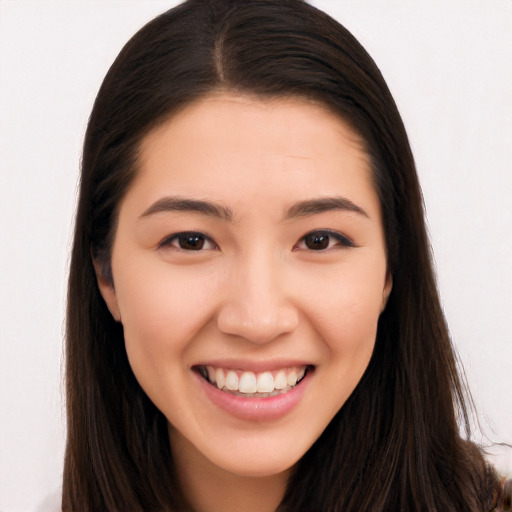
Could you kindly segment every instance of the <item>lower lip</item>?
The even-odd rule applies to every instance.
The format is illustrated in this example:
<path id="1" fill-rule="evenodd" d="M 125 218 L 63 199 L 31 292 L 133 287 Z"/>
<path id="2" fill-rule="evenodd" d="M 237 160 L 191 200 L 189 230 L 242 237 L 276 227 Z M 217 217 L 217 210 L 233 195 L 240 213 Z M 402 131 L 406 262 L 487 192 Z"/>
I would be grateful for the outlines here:
<path id="1" fill-rule="evenodd" d="M 309 383 L 312 373 L 310 370 L 298 385 L 286 392 L 272 397 L 261 398 L 255 397 L 244 397 L 220 390 L 216 387 L 208 382 L 198 374 L 195 375 L 209 400 L 215 405 L 236 418 L 247 421 L 258 422 L 265 422 L 278 420 L 288 414 L 298 403 L 301 399 Z"/>

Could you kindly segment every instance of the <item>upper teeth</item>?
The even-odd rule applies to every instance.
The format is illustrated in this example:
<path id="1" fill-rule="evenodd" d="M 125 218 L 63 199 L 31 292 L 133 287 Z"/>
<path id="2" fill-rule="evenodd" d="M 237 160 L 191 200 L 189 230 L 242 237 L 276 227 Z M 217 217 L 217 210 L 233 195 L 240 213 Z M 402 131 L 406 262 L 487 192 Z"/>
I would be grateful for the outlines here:
<path id="1" fill-rule="evenodd" d="M 295 367 L 283 369 L 276 371 L 266 371 L 259 373 L 255 373 L 251 371 L 240 371 L 229 369 L 217 368 L 210 366 L 205 366 L 200 369 L 203 376 L 218 388 L 246 394 L 262 393 L 267 394 L 276 391 L 288 390 L 304 377 L 306 371 L 306 367 Z"/>

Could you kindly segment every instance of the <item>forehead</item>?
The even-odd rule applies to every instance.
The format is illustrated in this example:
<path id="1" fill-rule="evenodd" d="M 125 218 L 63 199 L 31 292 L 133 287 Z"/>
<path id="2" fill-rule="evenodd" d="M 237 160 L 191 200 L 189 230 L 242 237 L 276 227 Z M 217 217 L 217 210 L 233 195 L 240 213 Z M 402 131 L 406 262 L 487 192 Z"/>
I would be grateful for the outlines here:
<path id="1" fill-rule="evenodd" d="M 204 143 L 207 138 L 216 138 L 218 143 L 225 136 L 230 137 L 226 142 L 232 143 L 245 137 L 248 131 L 253 133 L 262 144 L 272 145 L 276 150 L 304 148 L 304 156 L 311 156 L 305 151 L 314 149 L 317 136 L 321 136 L 326 144 L 331 143 L 338 144 L 340 136 L 355 149 L 359 151 L 361 156 L 367 157 L 364 140 L 355 132 L 343 118 L 322 104 L 306 98 L 293 96 L 287 97 L 268 98 L 245 94 L 233 93 L 219 91 L 210 94 L 182 108 L 142 139 L 141 148 L 142 159 L 153 151 L 155 144 L 170 131 L 175 135 L 197 138 L 202 135 Z M 211 129 L 223 123 L 228 130 L 220 131 Z M 288 131 L 279 133 L 284 128 Z"/>
<path id="2" fill-rule="evenodd" d="M 159 194 L 213 197 L 221 201 L 228 199 L 242 203 L 258 194 L 269 202 L 274 196 L 289 196 L 291 200 L 304 200 L 313 195 L 317 197 L 351 193 L 355 198 L 373 192 L 369 161 L 362 139 L 337 115 L 320 105 L 302 98 L 265 99 L 244 95 L 217 93 L 208 96 L 186 107 L 149 133 L 143 140 L 139 149 L 138 174 L 131 188 L 148 196 L 147 201 L 156 200 Z"/>

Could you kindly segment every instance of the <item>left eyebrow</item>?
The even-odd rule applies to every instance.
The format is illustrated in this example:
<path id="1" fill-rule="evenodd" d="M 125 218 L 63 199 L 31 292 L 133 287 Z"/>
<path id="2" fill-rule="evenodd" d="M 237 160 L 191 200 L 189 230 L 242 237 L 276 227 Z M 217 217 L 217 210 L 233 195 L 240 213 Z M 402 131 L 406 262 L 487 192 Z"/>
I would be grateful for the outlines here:
<path id="1" fill-rule="evenodd" d="M 315 199 L 307 200 L 296 203 L 286 210 L 284 218 L 288 220 L 291 219 L 313 215 L 334 210 L 353 212 L 368 218 L 370 217 L 365 210 L 348 199 L 343 197 L 336 196 L 334 197 L 323 197 Z"/>

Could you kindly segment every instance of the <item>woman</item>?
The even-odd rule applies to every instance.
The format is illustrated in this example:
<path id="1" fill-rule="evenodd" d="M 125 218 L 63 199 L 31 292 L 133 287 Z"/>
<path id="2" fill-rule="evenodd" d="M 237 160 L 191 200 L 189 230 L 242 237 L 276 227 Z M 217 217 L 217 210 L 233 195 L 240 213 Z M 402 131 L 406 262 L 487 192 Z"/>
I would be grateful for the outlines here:
<path id="1" fill-rule="evenodd" d="M 475 446 L 459 436 L 458 417 L 468 431 L 465 398 L 436 289 L 414 163 L 400 116 L 377 67 L 356 40 L 335 21 L 300 0 L 260 1 L 191 0 L 151 21 L 128 42 L 108 73 L 96 100 L 85 139 L 80 195 L 70 273 L 67 330 L 68 442 L 64 475 L 63 510 L 278 510 L 282 511 L 389 510 L 487 511 L 497 507 L 499 480 Z"/>

